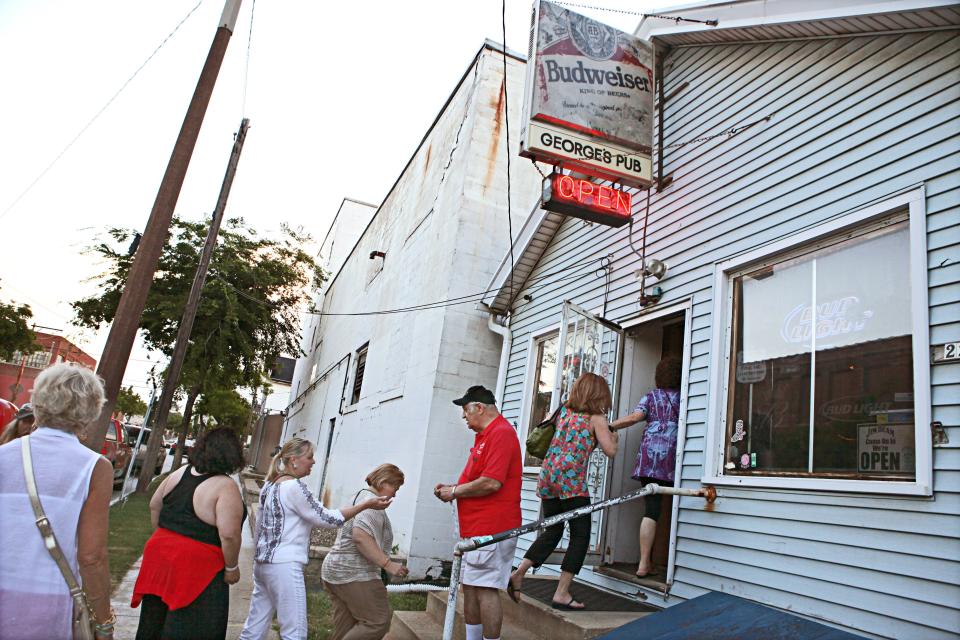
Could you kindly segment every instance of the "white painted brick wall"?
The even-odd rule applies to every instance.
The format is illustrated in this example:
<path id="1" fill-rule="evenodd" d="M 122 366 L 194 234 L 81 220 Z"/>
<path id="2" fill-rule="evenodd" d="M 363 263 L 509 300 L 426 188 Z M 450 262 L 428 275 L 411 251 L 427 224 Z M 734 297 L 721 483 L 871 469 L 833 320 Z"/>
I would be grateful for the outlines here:
<path id="1" fill-rule="evenodd" d="M 340 397 L 346 375 L 348 400 L 353 367 L 342 365 L 290 410 L 286 433 L 300 433 L 317 443 L 317 464 L 308 483 L 319 491 L 330 419 L 336 417 L 336 429 L 326 479 L 333 507 L 345 503 L 362 486 L 365 475 L 381 462 L 394 462 L 406 473 L 406 482 L 389 512 L 398 544 L 414 574 L 439 573 L 439 560 L 449 560 L 454 542 L 451 506 L 437 502 L 431 493 L 436 482 L 455 482 L 474 438 L 451 401 L 473 383 L 495 388 L 501 339 L 487 329 L 486 316 L 472 303 L 406 314 L 324 317 L 321 328 L 322 345 L 298 363 L 296 381 L 302 394 L 314 362 L 320 373 L 369 340 L 367 363 L 360 401 L 339 415 Z M 367 228 L 324 297 L 323 310 L 329 313 L 348 313 L 409 306 L 476 293 L 485 289 L 508 245 L 506 202 L 506 139 L 501 113 L 496 112 L 502 80 L 502 58 L 498 52 L 483 48 L 476 77 L 472 69 Z M 510 110 L 514 233 L 518 230 L 540 190 L 540 178 L 529 162 L 517 157 L 524 65 L 510 58 Z M 369 254 L 373 249 L 387 253 L 381 273 L 368 285 Z M 462 121 L 460 139 L 441 185 L 441 178 Z M 312 324 L 306 324 L 303 335 L 309 340 Z"/>

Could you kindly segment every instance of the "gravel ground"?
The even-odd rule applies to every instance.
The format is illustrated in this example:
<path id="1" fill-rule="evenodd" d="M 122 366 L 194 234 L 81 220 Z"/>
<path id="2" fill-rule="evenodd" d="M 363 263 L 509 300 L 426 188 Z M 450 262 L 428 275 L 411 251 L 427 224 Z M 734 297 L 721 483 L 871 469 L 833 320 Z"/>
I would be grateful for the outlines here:
<path id="1" fill-rule="evenodd" d="M 331 547 L 335 540 L 338 530 L 339 529 L 319 528 L 314 528 L 311 533 L 311 546 L 322 546 Z"/>

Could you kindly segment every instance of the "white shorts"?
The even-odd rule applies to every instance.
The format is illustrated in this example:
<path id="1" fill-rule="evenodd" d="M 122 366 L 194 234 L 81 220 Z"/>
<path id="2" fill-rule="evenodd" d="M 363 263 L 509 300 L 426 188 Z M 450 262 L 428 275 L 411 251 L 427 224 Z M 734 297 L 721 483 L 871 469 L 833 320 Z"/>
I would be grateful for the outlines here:
<path id="1" fill-rule="evenodd" d="M 499 589 L 506 589 L 512 570 L 512 566 L 517 545 L 517 538 L 510 538 L 463 554 L 462 584 L 467 586 L 484 587 Z"/>

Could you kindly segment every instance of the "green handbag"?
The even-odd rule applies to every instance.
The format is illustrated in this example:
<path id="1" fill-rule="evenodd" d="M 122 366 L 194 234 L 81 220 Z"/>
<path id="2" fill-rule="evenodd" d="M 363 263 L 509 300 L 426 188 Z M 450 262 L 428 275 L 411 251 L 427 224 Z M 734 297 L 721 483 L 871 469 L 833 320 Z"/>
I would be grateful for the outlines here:
<path id="1" fill-rule="evenodd" d="M 556 430 L 556 422 L 560 414 L 562 408 L 562 404 L 554 412 L 551 417 L 532 428 L 529 432 L 526 440 L 526 453 L 540 459 L 544 458 L 546 454 Z"/>

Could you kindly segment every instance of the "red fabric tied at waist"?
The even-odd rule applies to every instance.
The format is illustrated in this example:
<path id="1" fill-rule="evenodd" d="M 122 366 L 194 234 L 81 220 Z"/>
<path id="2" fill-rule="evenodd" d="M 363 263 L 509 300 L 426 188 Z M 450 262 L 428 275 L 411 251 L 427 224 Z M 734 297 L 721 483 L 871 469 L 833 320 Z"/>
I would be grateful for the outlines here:
<path id="1" fill-rule="evenodd" d="M 182 608 L 192 603 L 225 566 L 222 549 L 217 546 L 197 541 L 188 537 L 163 528 L 158 528 L 146 543 L 140 569 L 131 600 L 131 607 L 137 608 L 145 594 L 158 595 L 171 611 Z"/>

